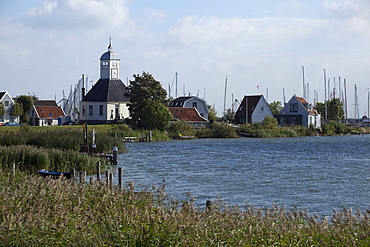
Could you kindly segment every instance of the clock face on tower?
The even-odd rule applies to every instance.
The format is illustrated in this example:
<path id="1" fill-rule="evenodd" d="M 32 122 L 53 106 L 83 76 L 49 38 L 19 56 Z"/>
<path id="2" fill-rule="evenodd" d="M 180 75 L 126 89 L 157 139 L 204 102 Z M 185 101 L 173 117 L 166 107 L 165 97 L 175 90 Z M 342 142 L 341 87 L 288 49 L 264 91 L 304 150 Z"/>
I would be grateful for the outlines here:
<path id="1" fill-rule="evenodd" d="M 118 79 L 118 69 L 115 68 L 111 70 L 111 77 L 116 79 L 117 77 Z"/>

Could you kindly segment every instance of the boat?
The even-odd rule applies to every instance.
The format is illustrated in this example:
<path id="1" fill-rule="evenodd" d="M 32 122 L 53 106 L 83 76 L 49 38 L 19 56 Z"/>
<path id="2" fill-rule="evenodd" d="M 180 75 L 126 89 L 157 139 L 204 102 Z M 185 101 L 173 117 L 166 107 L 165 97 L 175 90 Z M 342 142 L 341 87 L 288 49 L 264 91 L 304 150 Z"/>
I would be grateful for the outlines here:
<path id="1" fill-rule="evenodd" d="M 46 177 L 50 177 L 56 179 L 60 178 L 62 176 L 66 178 L 66 179 L 70 179 L 74 176 L 72 176 L 72 172 L 60 172 L 44 170 L 38 170 L 38 173 L 43 176 Z"/>

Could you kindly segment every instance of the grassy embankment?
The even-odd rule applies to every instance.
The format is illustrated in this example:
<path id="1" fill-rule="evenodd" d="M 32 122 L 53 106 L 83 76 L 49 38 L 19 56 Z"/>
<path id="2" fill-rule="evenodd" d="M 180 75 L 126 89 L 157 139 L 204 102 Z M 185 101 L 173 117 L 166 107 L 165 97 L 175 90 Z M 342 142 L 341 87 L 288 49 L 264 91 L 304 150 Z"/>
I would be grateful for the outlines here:
<path id="1" fill-rule="evenodd" d="M 83 142 L 83 126 L 56 126 L 34 127 L 29 126 L 11 127 L 2 126 L 0 129 L 0 163 L 3 168 L 9 167 L 11 163 L 16 163 L 16 167 L 24 171 L 35 172 L 39 169 L 44 169 L 60 171 L 68 171 L 73 168 L 89 172 L 94 171 L 98 161 L 101 161 L 103 170 L 108 163 L 106 160 L 95 157 L 82 154 L 78 152 Z M 120 153 L 126 150 L 123 143 L 120 139 L 125 136 L 140 136 L 147 135 L 147 132 L 141 131 L 134 131 L 124 125 L 113 125 L 115 126 L 104 125 L 100 126 L 89 126 L 88 131 L 88 135 L 89 143 L 92 144 L 92 129 L 96 130 L 96 142 L 97 148 L 100 153 L 112 153 L 113 147 L 117 146 Z M 153 140 L 162 138 L 163 134 L 153 130 Z"/>
<path id="2" fill-rule="evenodd" d="M 362 212 L 345 208 L 339 212 L 335 212 L 331 218 L 308 215 L 305 211 L 285 209 L 277 206 L 262 208 L 250 206 L 243 210 L 237 207 L 229 207 L 220 201 L 213 201 L 211 206 L 206 210 L 196 207 L 192 198 L 179 202 L 166 197 L 161 188 L 150 191 L 135 192 L 134 189 L 120 189 L 108 186 L 104 183 L 91 185 L 58 180 L 47 179 L 34 175 L 18 172 L 14 175 L 2 169 L 0 173 L 0 240 L 0 246 L 370 246 L 370 211 Z"/>

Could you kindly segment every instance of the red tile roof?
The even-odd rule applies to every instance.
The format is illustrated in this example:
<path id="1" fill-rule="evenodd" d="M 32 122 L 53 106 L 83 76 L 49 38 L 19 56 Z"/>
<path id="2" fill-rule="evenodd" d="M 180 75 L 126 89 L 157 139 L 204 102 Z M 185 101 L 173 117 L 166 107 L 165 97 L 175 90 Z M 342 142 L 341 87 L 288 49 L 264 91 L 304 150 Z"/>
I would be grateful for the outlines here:
<path id="1" fill-rule="evenodd" d="M 207 122 L 209 121 L 199 115 L 199 112 L 195 109 L 197 108 L 187 107 L 168 107 L 169 110 L 173 117 L 174 117 L 182 121 L 193 122 Z"/>
<path id="2" fill-rule="evenodd" d="M 35 108 L 39 116 L 39 118 L 57 118 L 61 116 L 65 116 L 60 106 L 41 106 L 35 105 Z"/>

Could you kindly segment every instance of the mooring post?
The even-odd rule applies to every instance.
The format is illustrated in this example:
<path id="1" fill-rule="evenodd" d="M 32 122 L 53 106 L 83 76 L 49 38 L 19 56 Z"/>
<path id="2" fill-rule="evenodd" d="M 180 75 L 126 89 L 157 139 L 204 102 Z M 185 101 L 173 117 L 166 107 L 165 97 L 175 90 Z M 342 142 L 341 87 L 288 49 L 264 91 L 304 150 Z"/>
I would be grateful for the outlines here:
<path id="1" fill-rule="evenodd" d="M 73 181 L 75 178 L 75 172 L 76 172 L 75 168 L 73 168 L 70 170 L 72 179 Z"/>
<path id="2" fill-rule="evenodd" d="M 149 138 L 148 142 L 151 142 L 152 140 L 152 131 L 149 131 Z"/>
<path id="3" fill-rule="evenodd" d="M 118 183 L 119 189 L 122 189 L 122 178 L 123 174 L 122 167 L 118 167 Z"/>
<path id="4" fill-rule="evenodd" d="M 113 173 L 110 173 L 109 176 L 109 182 L 112 187 L 113 185 Z"/>
<path id="5" fill-rule="evenodd" d="M 97 181 L 99 182 L 101 179 L 101 162 L 97 162 L 97 167 L 96 165 L 97 173 Z"/>
<path id="6" fill-rule="evenodd" d="M 80 171 L 79 173 L 80 179 L 80 183 L 84 183 L 86 180 L 86 171 Z"/>
<path id="7" fill-rule="evenodd" d="M 113 159 L 112 163 L 115 164 L 117 164 L 117 154 L 118 150 L 117 146 L 114 146 L 113 149 Z"/>
<path id="8" fill-rule="evenodd" d="M 106 179 L 106 183 L 109 184 L 109 170 L 106 170 L 105 173 Z"/>
<path id="9" fill-rule="evenodd" d="M 12 174 L 14 177 L 16 169 L 15 164 L 15 163 L 10 164 L 12 165 L 11 171 L 12 169 Z"/>
<path id="10" fill-rule="evenodd" d="M 212 210 L 211 206 L 212 208 L 212 204 L 211 200 L 207 200 L 206 203 L 206 212 L 210 212 Z"/>

